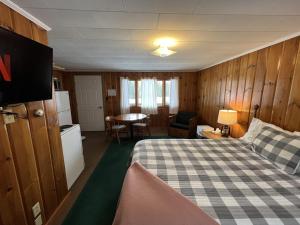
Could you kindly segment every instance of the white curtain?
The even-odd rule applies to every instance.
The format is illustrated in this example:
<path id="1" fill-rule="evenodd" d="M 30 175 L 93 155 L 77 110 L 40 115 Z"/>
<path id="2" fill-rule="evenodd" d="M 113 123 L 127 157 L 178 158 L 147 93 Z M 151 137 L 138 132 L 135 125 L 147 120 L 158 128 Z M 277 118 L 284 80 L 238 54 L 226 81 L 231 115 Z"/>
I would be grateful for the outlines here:
<path id="1" fill-rule="evenodd" d="M 129 93 L 129 79 L 127 78 L 121 77 L 120 80 L 120 99 L 121 97 L 120 102 L 121 113 L 124 114 L 130 113 Z"/>
<path id="2" fill-rule="evenodd" d="M 170 82 L 170 95 L 169 112 L 171 114 L 177 114 L 179 107 L 179 79 L 177 76 L 176 78 L 172 78 Z"/>
<path id="3" fill-rule="evenodd" d="M 149 79 L 142 79 L 141 82 L 141 112 L 145 114 L 157 114 L 157 102 L 156 85 L 157 80 L 153 78 Z"/>

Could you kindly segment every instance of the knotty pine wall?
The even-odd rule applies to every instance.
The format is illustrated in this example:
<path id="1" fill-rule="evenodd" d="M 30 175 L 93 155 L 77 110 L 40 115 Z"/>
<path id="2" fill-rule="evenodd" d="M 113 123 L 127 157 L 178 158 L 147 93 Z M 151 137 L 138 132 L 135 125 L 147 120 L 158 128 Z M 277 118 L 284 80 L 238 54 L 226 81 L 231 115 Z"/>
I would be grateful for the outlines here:
<path id="1" fill-rule="evenodd" d="M 130 79 L 137 80 L 142 78 L 140 77 L 155 77 L 160 80 L 166 80 L 176 76 L 180 78 L 179 90 L 179 94 L 180 98 L 179 100 L 180 110 L 184 111 L 188 111 L 195 112 L 196 108 L 197 86 L 197 82 L 198 74 L 195 72 L 91 72 L 57 72 L 57 77 L 61 78 L 62 75 L 62 81 L 64 89 L 69 91 L 70 95 L 72 112 L 72 117 L 75 122 L 78 122 L 77 109 L 75 90 L 74 79 L 75 75 L 102 75 L 103 100 L 104 104 L 105 115 L 116 115 L 120 114 L 120 77 L 123 76 L 129 77 Z M 169 110 L 167 106 L 163 106 L 158 108 L 158 115 L 153 115 L 151 119 L 151 126 L 167 126 L 168 122 Z M 107 89 L 117 89 L 117 96 L 113 97 L 107 97 Z M 140 107 L 131 107 L 131 112 L 136 112 L 137 113 L 141 111 Z"/>
<path id="2" fill-rule="evenodd" d="M 197 104 L 197 110 L 200 119 L 203 124 L 209 124 L 215 127 L 217 126 L 217 118 L 219 109 L 234 109 L 238 111 L 238 124 L 233 126 L 232 134 L 235 138 L 243 135 L 247 129 L 249 124 L 254 115 L 254 107 L 257 103 L 260 106 L 257 117 L 268 123 L 272 123 L 290 131 L 300 130 L 300 51 L 299 44 L 300 36 L 243 56 L 212 67 L 199 72 Z"/>
<path id="3" fill-rule="evenodd" d="M 55 99 L 52 100 L 32 102 L 12 107 L 12 111 L 28 118 L 26 119 L 17 119 L 14 124 L 5 125 L 2 116 L 0 116 L 0 225 L 34 225 L 34 219 L 32 213 L 32 207 L 38 202 L 40 202 L 44 224 L 50 217 L 67 194 L 67 188 L 61 142 L 56 110 Z M 5 5 L 0 2 L 0 26 L 4 27 L 24 36 L 47 45 L 47 32 Z M 43 109 L 45 112 L 45 116 L 39 117 L 35 117 L 32 112 L 36 109 Z"/>

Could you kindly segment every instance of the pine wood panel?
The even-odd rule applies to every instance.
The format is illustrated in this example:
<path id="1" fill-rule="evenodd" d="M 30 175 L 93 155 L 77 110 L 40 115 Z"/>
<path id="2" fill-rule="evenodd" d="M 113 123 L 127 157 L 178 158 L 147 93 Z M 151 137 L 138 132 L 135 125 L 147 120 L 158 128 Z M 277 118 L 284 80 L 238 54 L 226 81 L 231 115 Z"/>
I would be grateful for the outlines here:
<path id="1" fill-rule="evenodd" d="M 298 48 L 298 54 L 297 61 L 295 67 L 291 90 L 290 92 L 288 104 L 287 111 L 285 118 L 285 122 L 284 127 L 289 130 L 299 130 L 300 126 L 300 96 L 299 92 L 300 82 L 300 45 Z"/>
<path id="2" fill-rule="evenodd" d="M 279 69 L 280 63 L 283 47 L 283 43 L 281 43 L 270 47 L 269 50 L 266 64 L 267 68 L 267 69 L 264 86 L 264 91 L 263 91 L 261 104 L 260 111 L 260 118 L 266 122 L 270 122 L 271 118 L 274 96 Z"/>
<path id="3" fill-rule="evenodd" d="M 264 86 L 266 73 L 266 63 L 267 59 L 268 49 L 264 49 L 259 51 L 258 51 L 256 67 L 255 76 L 254 80 L 252 97 L 251 102 L 251 108 L 249 116 L 249 121 L 251 121 L 254 116 L 254 112 L 256 112 L 253 110 L 255 105 L 261 105 L 261 100 Z M 258 109 L 257 114 L 258 117 L 260 109 Z"/>
<path id="4" fill-rule="evenodd" d="M 300 74 L 299 37 L 298 37 L 240 57 L 204 70 L 199 73 L 197 106 L 200 120 L 204 123 L 214 126 L 218 126 L 217 122 L 217 114 L 210 109 L 223 108 L 234 109 L 238 111 L 238 124 L 232 126 L 232 136 L 239 137 L 243 135 L 254 115 L 254 105 L 260 106 L 256 116 L 266 122 L 271 122 L 284 128 L 292 131 L 300 129 L 300 121 L 299 117 L 300 109 L 300 93 L 299 89 L 300 81 Z M 219 103 L 216 103 L 215 95 L 219 95 Z M 216 92 L 215 86 L 220 86 L 220 92 Z M 213 77 L 219 77 L 217 80 Z"/>
<path id="5" fill-rule="evenodd" d="M 49 218 L 54 211 L 58 204 L 56 189 L 51 156 L 50 143 L 49 143 L 47 127 L 45 115 L 41 117 L 36 117 L 33 112 L 38 109 L 42 109 L 44 112 L 44 106 L 42 101 L 38 101 L 36 102 L 32 102 L 27 104 L 28 115 L 35 154 L 41 187 L 46 218 Z"/>
<path id="6" fill-rule="evenodd" d="M 48 135 L 49 137 L 51 151 L 51 155 L 53 167 L 55 178 L 55 183 L 58 202 L 61 202 L 64 198 L 68 192 L 67 187 L 66 178 L 62 148 L 62 146 L 58 121 L 56 108 L 54 90 L 52 100 L 48 100 L 44 101 L 46 115 Z"/>
<path id="7" fill-rule="evenodd" d="M 45 115 L 41 117 L 37 117 L 33 114 L 36 109 L 41 109 L 45 112 L 43 101 L 35 101 L 27 104 L 28 115 L 29 119 L 32 137 L 35 153 L 41 186 L 42 193 L 46 219 L 48 219 L 54 211 L 58 204 L 57 194 L 56 192 L 55 181 L 52 162 L 50 146 L 47 127 Z M 46 31 L 41 30 L 36 24 L 32 24 L 32 39 L 36 41 L 46 45 L 48 43 L 47 38 Z"/>
<path id="8" fill-rule="evenodd" d="M 295 65 L 299 44 L 299 38 L 295 38 L 288 41 L 284 42 L 284 47 L 282 55 L 281 63 L 277 81 L 273 104 L 273 108 L 271 122 L 279 126 L 284 126 L 285 117 L 289 96 Z"/>
<path id="9" fill-rule="evenodd" d="M 16 225 L 14 224 L 23 225 L 27 225 L 26 217 L 23 206 L 22 199 L 18 182 L 14 163 L 9 141 L 7 131 L 3 120 L 0 116 L 0 144 L 1 142 L 0 151 L 0 178 L 1 176 L 0 183 L 0 212 L 2 224 L 9 225 Z"/>
<path id="10" fill-rule="evenodd" d="M 45 219 L 44 213 L 43 203 L 37 169 L 36 162 L 29 124 L 28 120 L 21 119 L 17 119 L 15 123 L 7 125 L 8 133 L 12 151 L 17 173 L 26 214 L 29 224 L 33 224 L 34 220 L 31 208 L 39 201 L 41 205 L 43 219 Z M 20 116 L 25 117 L 27 116 L 27 110 L 24 104 L 13 108 L 13 112 L 17 112 Z"/>
<path id="11" fill-rule="evenodd" d="M 1 15 L 0 22 L 0 26 L 10 30 L 14 29 L 13 28 L 13 23 L 11 11 L 9 8 L 2 3 L 0 1 L 0 9 Z"/>

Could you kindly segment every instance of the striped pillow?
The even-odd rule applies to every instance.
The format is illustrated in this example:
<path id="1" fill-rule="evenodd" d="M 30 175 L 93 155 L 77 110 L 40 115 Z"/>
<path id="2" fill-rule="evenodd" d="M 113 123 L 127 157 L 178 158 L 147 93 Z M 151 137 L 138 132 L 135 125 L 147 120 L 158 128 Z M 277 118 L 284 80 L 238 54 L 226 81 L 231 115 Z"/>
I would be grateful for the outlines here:
<path id="1" fill-rule="evenodd" d="M 300 136 L 286 133 L 269 126 L 262 127 L 262 129 L 260 134 L 255 138 L 253 143 L 254 147 L 254 151 L 270 161 L 276 165 L 276 166 L 290 174 L 296 174 L 297 170 L 300 165 Z"/>

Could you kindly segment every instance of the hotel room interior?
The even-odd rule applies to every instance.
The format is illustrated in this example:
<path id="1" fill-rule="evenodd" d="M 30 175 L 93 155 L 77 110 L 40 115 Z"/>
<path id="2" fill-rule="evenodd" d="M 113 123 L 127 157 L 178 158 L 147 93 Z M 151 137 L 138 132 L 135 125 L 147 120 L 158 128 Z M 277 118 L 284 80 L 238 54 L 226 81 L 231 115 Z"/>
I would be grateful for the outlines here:
<path id="1" fill-rule="evenodd" d="M 73 0 L 0 0 L 0 225 L 223 225 L 300 225 L 300 0 Z"/>

